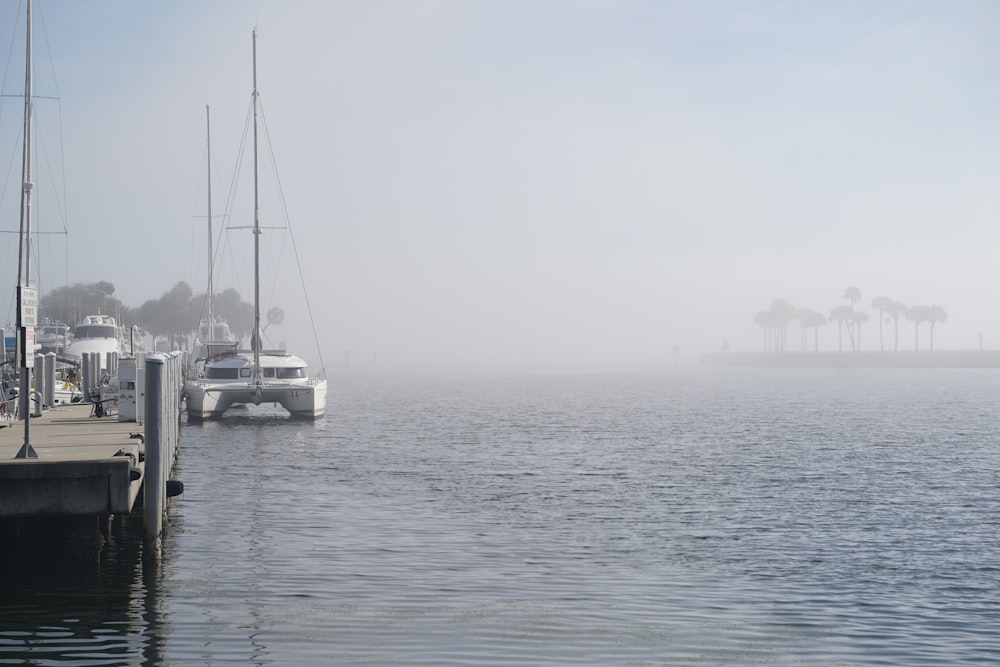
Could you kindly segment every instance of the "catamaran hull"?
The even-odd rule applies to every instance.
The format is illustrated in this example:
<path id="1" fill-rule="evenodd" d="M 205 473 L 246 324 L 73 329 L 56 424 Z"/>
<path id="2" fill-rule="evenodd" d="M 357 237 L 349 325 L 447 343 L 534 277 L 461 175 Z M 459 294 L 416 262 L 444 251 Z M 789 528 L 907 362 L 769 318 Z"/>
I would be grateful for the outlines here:
<path id="1" fill-rule="evenodd" d="M 274 403 L 279 404 L 294 417 L 314 419 L 325 415 L 327 387 L 325 379 L 306 383 L 284 385 L 280 384 L 257 386 L 250 384 L 222 383 L 215 384 L 200 382 L 190 384 L 186 390 L 186 407 L 189 420 L 201 421 L 219 418 L 234 405 L 247 404 L 257 405 Z"/>

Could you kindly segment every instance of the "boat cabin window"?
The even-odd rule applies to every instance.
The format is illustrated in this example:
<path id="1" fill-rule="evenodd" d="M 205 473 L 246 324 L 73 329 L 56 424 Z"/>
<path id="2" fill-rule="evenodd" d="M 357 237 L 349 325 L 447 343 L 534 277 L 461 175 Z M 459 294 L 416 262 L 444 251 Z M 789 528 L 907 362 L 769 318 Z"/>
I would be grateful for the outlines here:
<path id="1" fill-rule="evenodd" d="M 116 328 L 112 325 L 80 325 L 76 327 L 74 334 L 76 338 L 116 338 Z"/>
<path id="2" fill-rule="evenodd" d="M 252 369 L 247 367 L 244 367 L 239 369 L 240 373 L 239 373 L 241 378 L 250 378 L 251 376 Z"/>
<path id="3" fill-rule="evenodd" d="M 209 366 L 206 370 L 205 376 L 209 379 L 238 379 L 240 369 L 236 368 L 220 368 Z"/>
<path id="4" fill-rule="evenodd" d="M 277 377 L 281 379 L 306 378 L 306 369 L 303 367 L 294 367 L 290 368 L 277 368 Z"/>
<path id="5" fill-rule="evenodd" d="M 273 368 L 264 368 L 263 371 L 263 376 L 266 378 L 274 378 L 275 376 L 275 369 Z"/>

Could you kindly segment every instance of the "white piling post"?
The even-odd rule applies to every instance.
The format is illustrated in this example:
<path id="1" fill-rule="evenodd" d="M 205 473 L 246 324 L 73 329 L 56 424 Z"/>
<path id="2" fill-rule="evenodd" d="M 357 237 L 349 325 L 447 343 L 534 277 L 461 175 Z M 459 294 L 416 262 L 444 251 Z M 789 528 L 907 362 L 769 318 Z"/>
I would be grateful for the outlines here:
<path id="1" fill-rule="evenodd" d="M 33 375 L 34 385 L 30 390 L 31 410 L 32 417 L 41 417 L 43 409 L 42 399 L 42 393 L 44 390 L 44 355 L 38 354 L 34 354 L 34 360 Z"/>
<path id="2" fill-rule="evenodd" d="M 53 352 L 48 352 L 45 356 L 44 373 L 45 382 L 44 402 L 46 406 L 55 406 L 56 368 L 56 354 Z"/>
<path id="3" fill-rule="evenodd" d="M 145 455 L 144 507 L 144 559 L 158 562 L 161 551 L 161 538 L 166 498 L 166 482 L 169 464 L 166 460 L 164 446 L 168 440 L 164 420 L 166 409 L 164 397 L 165 383 L 165 359 L 161 354 L 146 356 L 145 429 L 144 439 Z"/>
<path id="4" fill-rule="evenodd" d="M 170 397 L 171 395 L 170 408 L 171 412 L 169 414 L 172 434 L 171 441 L 171 451 L 170 458 L 171 466 L 176 462 L 177 450 L 179 444 L 180 426 L 180 405 L 182 386 L 183 388 L 182 378 L 183 356 L 179 353 L 173 353 L 171 360 L 171 386 Z"/>
<path id="5" fill-rule="evenodd" d="M 81 354 L 81 360 L 79 368 L 80 380 L 80 387 L 83 394 L 83 399 L 85 402 L 89 402 L 89 392 L 90 376 L 89 361 L 90 353 L 85 352 Z"/>
<path id="6" fill-rule="evenodd" d="M 88 402 L 92 402 L 92 392 L 99 388 L 100 378 L 100 353 L 93 352 L 82 354 L 82 363 L 84 371 L 85 399 Z"/>

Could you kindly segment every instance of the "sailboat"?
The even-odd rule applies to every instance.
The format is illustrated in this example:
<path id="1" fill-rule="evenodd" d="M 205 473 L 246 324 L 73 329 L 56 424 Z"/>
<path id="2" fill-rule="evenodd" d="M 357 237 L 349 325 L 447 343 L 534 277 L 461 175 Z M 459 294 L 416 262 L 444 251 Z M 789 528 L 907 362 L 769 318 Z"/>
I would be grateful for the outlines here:
<path id="1" fill-rule="evenodd" d="M 326 413 L 327 382 L 323 373 L 310 378 L 306 362 L 300 357 L 281 350 L 264 350 L 260 318 L 260 228 L 258 198 L 258 105 L 256 43 L 256 30 L 253 34 L 253 148 L 254 198 L 254 333 L 251 337 L 251 351 L 239 351 L 236 343 L 206 361 L 202 377 L 193 378 L 186 383 L 185 390 L 187 415 L 190 422 L 219 418 L 235 405 L 278 403 L 294 417 L 319 418 Z"/>
<path id="2" fill-rule="evenodd" d="M 212 205 L 211 196 L 211 156 L 210 109 L 206 104 L 206 132 L 208 172 L 207 177 L 207 222 L 208 234 L 207 253 L 207 317 L 200 321 L 194 347 L 195 362 L 193 372 L 200 375 L 204 375 L 204 364 L 214 357 L 235 349 L 238 343 L 226 319 L 215 314 L 214 305 Z"/>

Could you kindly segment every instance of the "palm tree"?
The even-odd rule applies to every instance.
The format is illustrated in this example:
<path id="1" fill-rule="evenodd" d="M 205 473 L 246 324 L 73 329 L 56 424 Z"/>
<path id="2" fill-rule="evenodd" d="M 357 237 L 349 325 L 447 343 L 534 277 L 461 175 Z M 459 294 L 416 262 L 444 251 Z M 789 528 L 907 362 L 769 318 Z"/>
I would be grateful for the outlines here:
<path id="1" fill-rule="evenodd" d="M 869 319 L 869 317 L 865 312 L 856 311 L 851 314 L 851 321 L 857 332 L 857 346 L 854 351 L 861 351 L 861 334 L 860 336 L 861 325 Z"/>
<path id="2" fill-rule="evenodd" d="M 804 307 L 795 309 L 794 318 L 799 321 L 800 327 L 800 351 L 805 351 L 807 347 L 807 333 L 809 328 L 818 326 L 815 322 L 817 316 L 823 320 L 819 324 L 825 323 L 825 319 L 820 313 L 810 308 Z"/>
<path id="3" fill-rule="evenodd" d="M 805 351 L 806 343 L 806 325 L 804 319 L 805 314 L 808 309 L 804 308 L 796 308 L 793 314 L 793 319 L 798 320 L 799 324 L 800 341 L 800 345 L 799 347 L 800 351 Z"/>
<path id="4" fill-rule="evenodd" d="M 931 305 L 929 308 L 929 315 L 928 319 L 929 323 L 930 339 L 930 344 L 929 349 L 933 352 L 934 330 L 935 324 L 938 322 L 944 323 L 947 319 L 947 313 L 942 307 L 935 305 Z"/>
<path id="5" fill-rule="evenodd" d="M 778 298 L 773 301 L 769 310 L 758 312 L 754 317 L 754 322 L 764 330 L 765 338 L 765 351 L 773 351 L 777 352 L 787 350 L 787 327 L 795 316 L 796 308 L 783 299 Z"/>
<path id="6" fill-rule="evenodd" d="M 915 351 L 919 351 L 919 327 L 921 323 L 930 320 L 930 307 L 920 305 L 916 305 L 909 308 L 905 314 L 907 318 L 914 322 L 915 332 Z"/>
<path id="7" fill-rule="evenodd" d="M 762 328 L 764 335 L 764 348 L 765 352 L 771 352 L 771 344 L 772 334 L 774 330 L 774 315 L 772 311 L 760 311 L 754 315 L 753 322 Z"/>
<path id="8" fill-rule="evenodd" d="M 888 298 L 883 296 L 879 296 L 872 301 L 871 306 L 879 311 L 879 329 L 880 351 L 884 352 L 883 333 L 883 322 L 886 312 L 891 312 L 893 302 Z"/>
<path id="9" fill-rule="evenodd" d="M 782 298 L 776 298 L 772 303 L 770 311 L 774 314 L 775 325 L 778 329 L 780 334 L 780 346 L 775 346 L 782 351 L 787 351 L 787 329 L 793 318 L 796 311 L 795 307 Z"/>
<path id="10" fill-rule="evenodd" d="M 860 289 L 854 286 L 846 288 L 842 297 L 850 301 L 850 311 L 853 313 L 856 303 L 861 301 L 862 296 Z M 855 349 L 856 345 L 853 330 L 853 320 L 849 318 L 847 320 L 847 326 L 850 339 L 851 340 L 852 350 Z"/>
<path id="11" fill-rule="evenodd" d="M 861 292 L 859 288 L 853 286 L 846 288 L 843 297 L 851 302 L 851 309 L 853 310 L 856 303 L 860 302 L 862 298 Z"/>
<path id="12" fill-rule="evenodd" d="M 830 321 L 836 320 L 838 324 L 838 351 L 842 351 L 842 332 L 844 323 L 850 320 L 852 312 L 851 308 L 845 305 L 841 305 L 832 309 L 829 318 Z"/>
<path id="13" fill-rule="evenodd" d="M 900 316 L 906 315 L 907 310 L 907 306 L 900 302 L 892 302 L 888 311 L 894 322 L 894 351 L 898 353 L 898 324 Z"/>
<path id="14" fill-rule="evenodd" d="M 798 316 L 804 328 L 812 327 L 814 330 L 814 351 L 818 352 L 818 327 L 826 323 L 826 319 L 824 315 L 812 309 L 807 308 L 799 309 Z M 803 335 L 803 351 L 805 347 L 806 338 Z"/>

